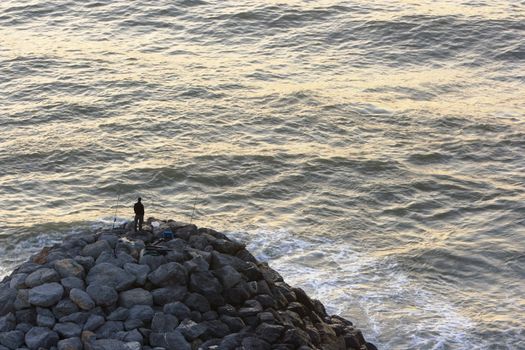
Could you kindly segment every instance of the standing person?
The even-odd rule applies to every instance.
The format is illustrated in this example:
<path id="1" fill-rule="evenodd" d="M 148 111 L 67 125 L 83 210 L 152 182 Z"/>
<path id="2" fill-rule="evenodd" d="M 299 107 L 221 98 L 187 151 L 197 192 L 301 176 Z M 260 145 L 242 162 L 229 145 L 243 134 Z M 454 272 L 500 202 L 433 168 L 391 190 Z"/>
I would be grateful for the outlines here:
<path id="1" fill-rule="evenodd" d="M 135 218 L 134 221 L 134 229 L 136 233 L 137 231 L 137 222 L 139 226 L 139 230 L 142 231 L 142 227 L 144 219 L 144 207 L 142 203 L 141 204 L 141 199 L 142 198 L 138 197 L 138 201 L 134 205 Z"/>

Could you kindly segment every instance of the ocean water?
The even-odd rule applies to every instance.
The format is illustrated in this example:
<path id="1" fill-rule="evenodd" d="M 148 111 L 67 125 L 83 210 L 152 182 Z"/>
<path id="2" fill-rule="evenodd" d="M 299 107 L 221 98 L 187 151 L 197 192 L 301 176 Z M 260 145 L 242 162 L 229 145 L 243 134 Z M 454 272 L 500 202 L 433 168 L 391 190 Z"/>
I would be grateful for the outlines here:
<path id="1" fill-rule="evenodd" d="M 0 5 L 0 237 L 0 275 L 4 275 L 44 245 L 59 241 L 66 233 L 112 224 L 115 214 L 119 223 L 131 218 L 133 201 L 141 195 L 148 215 L 185 221 L 221 230 L 245 242 L 255 255 L 275 268 L 289 281 L 325 303 L 330 311 L 351 319 L 379 349 L 525 349 L 525 2 L 516 0 L 247 1 L 161 0 L 157 1 L 91 0 L 1 0 Z"/>

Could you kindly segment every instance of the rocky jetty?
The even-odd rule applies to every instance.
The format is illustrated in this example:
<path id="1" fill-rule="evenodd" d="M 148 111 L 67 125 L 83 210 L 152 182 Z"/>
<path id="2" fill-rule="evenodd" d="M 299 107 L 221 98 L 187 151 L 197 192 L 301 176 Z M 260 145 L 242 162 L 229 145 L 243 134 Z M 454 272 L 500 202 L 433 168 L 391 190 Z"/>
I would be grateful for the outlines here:
<path id="1" fill-rule="evenodd" d="M 135 234 L 129 225 L 113 230 L 101 230 L 95 233 L 72 235 L 65 238 L 62 244 L 44 248 L 0 283 L 0 350 L 12 349 L 105 350 L 174 349 L 178 350 L 207 349 L 348 349 L 371 350 L 375 349 L 348 320 L 327 314 L 321 302 L 309 298 L 303 290 L 288 285 L 279 274 L 265 263 L 257 261 L 241 244 L 216 231 L 171 221 L 149 220 L 149 229 Z"/>

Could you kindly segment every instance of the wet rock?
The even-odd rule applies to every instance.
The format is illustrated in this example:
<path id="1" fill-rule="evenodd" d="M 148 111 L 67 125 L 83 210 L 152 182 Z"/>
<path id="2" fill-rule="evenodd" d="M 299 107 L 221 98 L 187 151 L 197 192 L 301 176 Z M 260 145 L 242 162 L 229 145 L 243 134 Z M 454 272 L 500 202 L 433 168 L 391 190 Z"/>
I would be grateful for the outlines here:
<path id="1" fill-rule="evenodd" d="M 186 283 L 187 275 L 186 271 L 182 265 L 178 263 L 174 262 L 169 262 L 171 263 L 164 264 L 160 266 L 148 275 L 148 279 L 155 285 L 163 287 L 180 284 L 185 285 Z"/>
<path id="2" fill-rule="evenodd" d="M 83 278 L 85 274 L 84 267 L 80 264 L 72 259 L 62 259 L 54 262 L 54 269 L 57 271 L 61 278 L 72 277 Z"/>
<path id="3" fill-rule="evenodd" d="M 96 284 L 103 285 L 111 287 L 116 289 L 117 291 L 126 290 L 132 286 L 135 281 L 135 277 L 123 269 L 108 263 L 100 263 L 102 264 L 95 265 L 89 272 L 86 278 L 87 285 Z"/>
<path id="4" fill-rule="evenodd" d="M 0 333 L 0 344 L 8 348 L 9 349 L 16 349 L 20 347 L 24 344 L 24 334 L 22 331 L 16 330 L 11 330 L 13 331 L 4 332 Z"/>
<path id="5" fill-rule="evenodd" d="M 93 259 L 97 259 L 101 253 L 105 251 L 108 252 L 112 252 L 112 248 L 108 242 L 108 241 L 104 240 L 100 240 L 88 245 L 87 245 L 82 248 L 81 255 L 84 256 L 89 256 L 93 258 Z"/>
<path id="6" fill-rule="evenodd" d="M 25 281 L 25 285 L 31 288 L 44 284 L 52 282 L 57 282 L 60 280 L 60 276 L 58 274 L 54 269 L 48 268 L 42 268 L 33 272 L 26 277 Z"/>
<path id="7" fill-rule="evenodd" d="M 59 337 L 57 333 L 47 328 L 41 327 L 34 327 L 29 330 L 25 335 L 25 342 L 28 347 L 32 350 L 36 350 L 41 348 L 48 349 L 56 345 L 59 339 Z"/>
<path id="8" fill-rule="evenodd" d="M 130 290 L 124 291 L 119 294 L 119 304 L 124 307 L 129 308 L 135 305 L 148 305 L 153 306 L 153 298 L 150 292 L 141 288 L 136 288 Z"/>
<path id="9" fill-rule="evenodd" d="M 83 348 L 82 342 L 81 342 L 80 338 L 76 337 L 72 338 L 71 338 L 60 340 L 57 345 L 57 349 L 60 350 L 82 350 Z"/>
<path id="10" fill-rule="evenodd" d="M 90 310 L 94 308 L 95 307 L 95 303 L 88 293 L 79 289 L 74 288 L 76 289 L 72 289 L 69 296 L 72 301 L 81 309 L 86 310 Z"/>
<path id="11" fill-rule="evenodd" d="M 29 302 L 34 305 L 38 306 L 47 307 L 51 306 L 57 303 L 61 299 L 64 292 L 64 288 L 58 283 L 55 282 L 43 284 L 33 288 L 29 292 Z"/>
<path id="12" fill-rule="evenodd" d="M 94 301 L 97 305 L 105 307 L 110 306 L 117 303 L 119 296 L 116 290 L 112 287 L 106 285 L 102 285 L 97 283 L 93 283 L 88 286 L 86 290 L 89 295 Z"/>
<path id="13" fill-rule="evenodd" d="M 14 274 L 11 278 L 11 280 L 9 284 L 9 287 L 12 289 L 20 289 L 27 288 L 26 284 L 25 283 L 25 279 L 27 278 L 28 274 L 24 273 L 17 273 L 19 274 Z"/>

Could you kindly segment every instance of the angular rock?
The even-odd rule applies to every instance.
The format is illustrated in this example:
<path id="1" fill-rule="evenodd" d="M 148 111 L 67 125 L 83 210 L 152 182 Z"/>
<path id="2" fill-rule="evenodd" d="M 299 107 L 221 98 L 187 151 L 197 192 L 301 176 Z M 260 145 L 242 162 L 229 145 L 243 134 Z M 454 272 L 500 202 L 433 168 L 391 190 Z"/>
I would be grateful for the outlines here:
<path id="1" fill-rule="evenodd" d="M 105 251 L 110 252 L 112 252 L 112 248 L 108 242 L 108 241 L 104 240 L 100 240 L 91 244 L 85 245 L 81 252 L 82 257 L 83 256 L 89 256 L 93 258 L 93 259 L 97 259 L 101 253 Z"/>
<path id="2" fill-rule="evenodd" d="M 154 316 L 151 323 L 151 328 L 152 332 L 163 333 L 170 332 L 176 329 L 179 324 L 177 317 L 171 314 L 167 314 L 162 312 L 157 312 Z"/>
<path id="3" fill-rule="evenodd" d="M 284 330 L 284 327 L 280 325 L 274 325 L 263 323 L 257 327 L 256 332 L 257 336 L 261 339 L 271 344 L 272 344 L 278 340 L 281 336 Z"/>
<path id="4" fill-rule="evenodd" d="M 64 292 L 64 288 L 59 283 L 54 282 L 50 283 L 43 284 L 33 288 L 29 292 L 29 302 L 34 305 L 38 306 L 47 307 L 51 306 L 57 303 L 61 299 Z"/>
<path id="5" fill-rule="evenodd" d="M 49 349 L 57 344 L 59 337 L 57 333 L 47 328 L 41 327 L 34 327 L 29 330 L 25 335 L 25 342 L 28 347 L 32 350 L 36 350 L 40 348 Z"/>
<path id="6" fill-rule="evenodd" d="M 29 289 L 19 289 L 14 304 L 13 304 L 15 309 L 18 310 L 28 308 L 32 305 L 29 302 Z"/>
<path id="7" fill-rule="evenodd" d="M 16 318 L 14 314 L 12 312 L 0 317 L 0 332 L 6 332 L 14 330 L 16 326 Z"/>
<path id="8" fill-rule="evenodd" d="M 72 301 L 81 309 L 86 310 L 90 310 L 94 308 L 95 307 L 95 303 L 88 293 L 79 289 L 74 288 L 76 289 L 72 289 L 69 296 Z"/>
<path id="9" fill-rule="evenodd" d="M 140 257 L 139 264 L 143 265 L 147 265 L 150 269 L 152 271 L 156 270 L 158 268 L 162 265 L 167 263 L 167 259 L 163 256 L 161 255 L 157 256 L 153 255 L 145 254 Z"/>
<path id="10" fill-rule="evenodd" d="M 175 303 L 171 303 L 164 305 L 163 310 L 164 313 L 169 314 L 176 316 L 179 320 L 182 320 L 190 317 L 191 311 L 187 305 L 181 302 L 173 302 Z"/>
<path id="11" fill-rule="evenodd" d="M 85 274 L 84 267 L 73 259 L 61 259 L 63 260 L 58 260 L 54 262 L 54 268 L 62 278 L 71 277 L 83 278 Z"/>
<path id="12" fill-rule="evenodd" d="M 4 332 L 0 333 L 0 344 L 10 349 L 16 349 L 21 347 L 24 343 L 24 333 L 21 331 L 17 330 L 13 330 L 13 331 Z"/>
<path id="13" fill-rule="evenodd" d="M 69 322 L 65 323 L 59 323 L 55 324 L 53 330 L 59 334 L 62 338 L 65 338 L 80 337 L 82 330 L 82 328 L 78 325 L 72 322 Z"/>
<path id="14" fill-rule="evenodd" d="M 191 273 L 193 272 L 204 271 L 208 271 L 209 269 L 209 265 L 207 261 L 201 256 L 197 256 L 197 257 L 191 259 L 191 260 L 184 262 L 184 266 L 187 271 Z"/>
<path id="15" fill-rule="evenodd" d="M 209 311 L 211 308 L 210 304 L 207 298 L 197 293 L 189 293 L 183 302 L 190 308 L 194 310 L 196 310 L 203 313 Z"/>
<path id="16" fill-rule="evenodd" d="M 109 286 L 93 283 L 88 286 L 86 290 L 89 295 L 94 301 L 97 305 L 106 307 L 117 303 L 119 296 L 116 290 Z"/>
<path id="17" fill-rule="evenodd" d="M 119 304 L 124 307 L 129 308 L 135 305 L 146 305 L 153 306 L 153 298 L 152 294 L 148 291 L 144 289 L 140 288 L 133 289 L 124 291 L 119 294 Z"/>
<path id="18" fill-rule="evenodd" d="M 148 279 L 155 285 L 162 287 L 179 284 L 186 285 L 187 274 L 185 268 L 181 264 L 174 262 L 169 262 L 171 263 L 164 264 L 160 266 L 148 275 Z"/>
<path id="19" fill-rule="evenodd" d="M 146 283 L 147 277 L 151 270 L 150 269 L 148 265 L 142 265 L 134 263 L 126 263 L 123 267 L 125 271 L 136 277 L 136 283 L 142 286 Z"/>
<path id="20" fill-rule="evenodd" d="M 270 344 L 261 339 L 254 337 L 246 337 L 242 339 L 242 348 L 248 350 L 269 350 L 273 347 Z"/>
<path id="21" fill-rule="evenodd" d="M 17 295 L 17 291 L 18 290 L 10 288 L 8 284 L 0 286 L 0 316 L 3 316 L 11 312 L 15 311 L 14 303 L 16 299 Z"/>
<path id="22" fill-rule="evenodd" d="M 205 324 L 199 324 L 191 320 L 187 319 L 184 319 L 179 325 L 176 330 L 183 334 L 185 338 L 191 341 L 199 337 L 206 332 L 207 328 Z"/>
<path id="23" fill-rule="evenodd" d="M 223 323 L 227 325 L 231 332 L 238 332 L 242 330 L 242 329 L 246 327 L 246 325 L 242 319 L 243 318 L 224 315 L 220 315 L 220 319 Z"/>
<path id="24" fill-rule="evenodd" d="M 242 279 L 242 275 L 236 270 L 231 266 L 228 265 L 213 271 L 214 274 L 218 279 L 225 289 L 229 289 L 239 283 Z"/>
<path id="25" fill-rule="evenodd" d="M 47 283 L 53 282 L 57 282 L 60 280 L 60 276 L 58 274 L 54 269 L 48 268 L 42 268 L 33 272 L 26 277 L 24 284 L 30 288 L 31 288 Z"/>
<path id="26" fill-rule="evenodd" d="M 180 332 L 174 331 L 175 332 L 159 333 L 151 333 L 149 340 L 150 340 L 150 345 L 156 347 L 161 347 L 167 349 L 187 350 L 191 350 L 191 346 Z"/>
<path id="27" fill-rule="evenodd" d="M 219 320 L 213 320 L 211 321 L 207 321 L 203 322 L 207 329 L 206 328 L 205 336 L 212 338 L 214 337 L 217 338 L 222 338 L 228 334 L 230 333 L 229 327 L 226 324 Z"/>
<path id="28" fill-rule="evenodd" d="M 156 289 L 151 292 L 153 299 L 154 304 L 160 306 L 177 301 L 183 300 L 187 293 L 187 287 L 182 285 L 178 285 L 176 286 L 164 287 Z"/>
<path id="29" fill-rule="evenodd" d="M 60 350 L 83 350 L 83 346 L 81 341 L 79 337 L 75 337 L 71 338 L 65 339 L 59 341 L 57 345 L 57 349 Z"/>
<path id="30" fill-rule="evenodd" d="M 114 288 L 118 291 L 122 290 L 126 290 L 134 284 L 135 277 L 123 269 L 108 263 L 102 263 L 93 267 L 89 272 L 86 278 L 87 285 L 95 284 L 104 285 Z"/>
<path id="31" fill-rule="evenodd" d="M 222 293 L 222 286 L 221 284 L 214 275 L 214 274 L 209 271 L 204 271 L 200 272 L 195 272 L 191 274 L 190 279 L 190 289 L 198 293 L 208 297 L 212 297 Z"/>
<path id="32" fill-rule="evenodd" d="M 246 262 L 236 257 L 220 253 L 216 251 L 212 251 L 212 256 L 211 269 L 216 270 L 222 268 L 226 266 L 231 266 L 237 270 L 237 271 L 241 271 L 250 267 L 249 263 Z"/>

